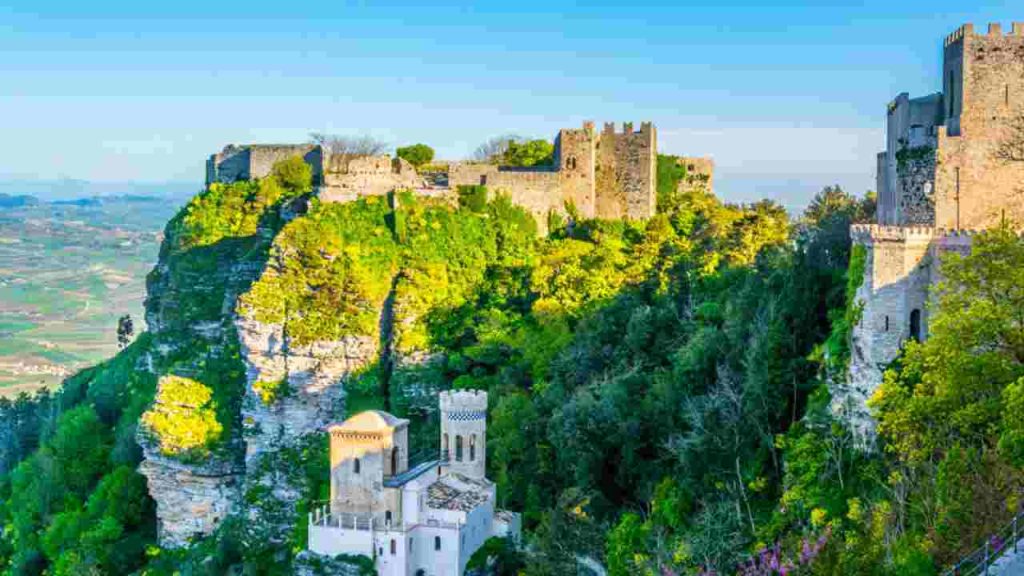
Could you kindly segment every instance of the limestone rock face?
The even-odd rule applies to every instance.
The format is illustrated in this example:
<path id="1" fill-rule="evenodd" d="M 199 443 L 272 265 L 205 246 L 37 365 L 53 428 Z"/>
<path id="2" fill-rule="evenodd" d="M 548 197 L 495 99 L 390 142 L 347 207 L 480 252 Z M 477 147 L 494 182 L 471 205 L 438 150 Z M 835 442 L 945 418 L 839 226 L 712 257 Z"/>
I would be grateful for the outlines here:
<path id="1" fill-rule="evenodd" d="M 170 547 L 179 547 L 187 544 L 190 537 L 210 535 L 231 511 L 239 497 L 243 471 L 240 466 L 233 463 L 212 460 L 202 465 L 189 465 L 161 456 L 140 438 L 140 444 L 144 446 L 145 458 L 139 467 L 139 472 L 146 477 L 150 496 L 157 502 L 158 536 L 161 546 Z"/>
<path id="2" fill-rule="evenodd" d="M 375 336 L 352 336 L 333 341 L 322 341 L 300 346 L 288 343 L 281 324 L 263 324 L 243 313 L 235 322 L 247 371 L 246 395 L 243 401 L 242 416 L 245 433 L 247 461 L 252 461 L 267 450 L 286 445 L 306 434 L 318 431 L 332 419 L 343 416 L 344 388 L 342 380 L 376 360 L 379 346 Z"/>

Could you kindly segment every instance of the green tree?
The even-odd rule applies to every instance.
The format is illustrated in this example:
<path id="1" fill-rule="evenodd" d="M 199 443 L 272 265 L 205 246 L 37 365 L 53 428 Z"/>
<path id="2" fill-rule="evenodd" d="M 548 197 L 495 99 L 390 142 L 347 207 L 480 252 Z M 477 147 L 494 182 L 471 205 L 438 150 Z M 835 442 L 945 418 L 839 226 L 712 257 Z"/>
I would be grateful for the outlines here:
<path id="1" fill-rule="evenodd" d="M 404 159 L 417 168 L 432 161 L 435 154 L 435 150 L 426 144 L 418 143 L 409 146 L 399 147 L 396 151 L 397 157 Z"/>
<path id="2" fill-rule="evenodd" d="M 501 163 L 508 166 L 520 167 L 543 166 L 549 166 L 553 164 L 553 158 L 554 148 L 551 142 L 541 139 L 521 141 L 510 140 L 501 157 Z"/>

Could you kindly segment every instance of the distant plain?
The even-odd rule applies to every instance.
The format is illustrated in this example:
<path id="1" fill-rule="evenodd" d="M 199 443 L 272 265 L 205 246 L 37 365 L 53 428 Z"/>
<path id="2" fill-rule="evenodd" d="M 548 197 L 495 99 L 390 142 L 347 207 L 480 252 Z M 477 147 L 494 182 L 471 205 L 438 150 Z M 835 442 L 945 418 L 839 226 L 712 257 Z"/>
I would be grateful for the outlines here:
<path id="1" fill-rule="evenodd" d="M 155 263 L 164 226 L 184 200 L 179 197 L 120 196 L 45 203 L 30 197 L 17 199 L 7 195 L 0 199 L 0 396 L 58 385 L 67 375 L 114 354 L 117 349 L 117 320 L 122 314 L 131 314 L 136 334 L 144 330 L 143 306 L 146 276 Z"/>

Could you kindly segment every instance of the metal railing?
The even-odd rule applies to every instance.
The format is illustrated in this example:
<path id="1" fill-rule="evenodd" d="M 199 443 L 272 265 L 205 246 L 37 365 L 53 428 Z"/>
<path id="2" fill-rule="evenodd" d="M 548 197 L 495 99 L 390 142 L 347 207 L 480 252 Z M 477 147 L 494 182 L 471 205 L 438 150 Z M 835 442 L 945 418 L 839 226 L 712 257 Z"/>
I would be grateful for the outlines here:
<path id="1" fill-rule="evenodd" d="M 943 576 L 973 576 L 980 575 L 989 576 L 991 566 L 1000 558 L 1009 551 L 1016 553 L 1024 550 L 1024 546 L 1020 546 L 1020 541 L 1024 534 L 1024 511 L 1017 514 L 1011 521 L 1002 528 L 988 537 L 982 545 L 959 560 L 954 566 L 943 572 Z"/>

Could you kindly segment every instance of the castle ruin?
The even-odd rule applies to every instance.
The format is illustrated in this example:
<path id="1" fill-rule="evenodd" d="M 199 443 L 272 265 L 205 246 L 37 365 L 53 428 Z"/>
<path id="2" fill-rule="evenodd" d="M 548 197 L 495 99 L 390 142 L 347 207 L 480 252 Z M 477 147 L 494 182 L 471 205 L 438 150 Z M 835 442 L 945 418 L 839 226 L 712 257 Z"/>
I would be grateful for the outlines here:
<path id="1" fill-rule="evenodd" d="M 656 209 L 657 139 L 655 126 L 646 121 L 635 131 L 632 123 L 624 123 L 622 132 L 617 132 L 613 124 L 607 122 L 599 133 L 592 122 L 585 122 L 580 129 L 561 129 L 554 139 L 554 157 L 551 165 L 522 168 L 475 162 L 459 162 L 448 165 L 447 185 L 429 185 L 406 160 L 386 156 L 341 157 L 333 155 L 319 145 L 230 145 L 208 159 L 206 173 L 206 184 L 260 178 L 268 175 L 275 161 L 299 154 L 312 168 L 315 191 L 323 202 L 344 202 L 368 195 L 381 195 L 397 189 L 408 189 L 420 195 L 456 199 L 458 187 L 484 185 L 491 191 L 508 194 L 512 202 L 530 211 L 544 229 L 550 213 L 567 214 L 572 209 L 582 218 L 643 219 L 652 216 Z M 697 169 L 710 180 L 713 167 L 709 158 L 682 159 Z"/>
<path id="2" fill-rule="evenodd" d="M 1015 23 L 1006 35 L 999 24 L 990 24 L 986 34 L 976 33 L 972 25 L 964 25 L 945 39 L 941 92 L 914 99 L 904 92 L 888 105 L 886 147 L 877 157 L 878 224 L 853 226 L 850 233 L 855 246 L 863 247 L 866 259 L 863 281 L 855 299 L 863 306 L 858 324 L 854 327 L 850 374 L 846 382 L 837 383 L 833 393 L 833 410 L 847 421 L 859 439 L 871 441 L 875 428 L 865 402 L 880 384 L 885 367 L 896 358 L 904 341 L 928 336 L 928 291 L 939 278 L 938 264 L 945 251 L 969 252 L 972 234 L 1006 219 L 1024 223 L 1024 162 L 1007 161 L 998 151 L 1017 128 L 1015 121 L 1024 114 L 1024 23 Z"/>

